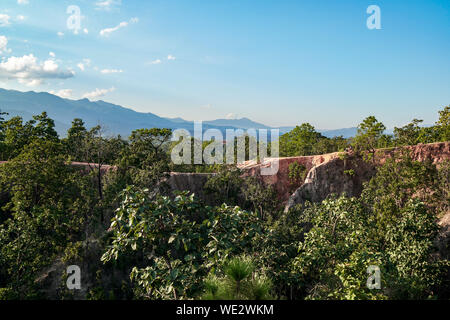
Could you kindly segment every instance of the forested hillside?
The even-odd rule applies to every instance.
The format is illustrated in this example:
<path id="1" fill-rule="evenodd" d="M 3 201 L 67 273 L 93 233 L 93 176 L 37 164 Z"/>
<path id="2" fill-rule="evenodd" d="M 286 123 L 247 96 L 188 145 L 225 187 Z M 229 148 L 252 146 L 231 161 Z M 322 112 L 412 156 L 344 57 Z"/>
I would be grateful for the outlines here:
<path id="1" fill-rule="evenodd" d="M 429 161 L 416 161 L 401 150 L 379 168 L 371 180 L 364 184 L 361 196 L 331 195 L 322 202 L 302 204 L 286 212 L 275 191 L 253 176 L 244 175 L 235 165 L 173 165 L 169 154 L 174 144 L 171 129 L 147 128 L 133 131 L 127 139 L 120 136 L 106 136 L 102 127 L 86 128 L 82 119 L 74 119 L 66 137 L 61 138 L 55 130 L 55 122 L 44 112 L 25 122 L 20 116 L 6 120 L 3 112 L 0 119 L 0 184 L 0 300 L 37 299 L 293 299 L 450 299 L 450 271 L 448 243 L 440 219 L 450 213 L 450 160 L 437 165 Z M 439 119 L 433 127 L 421 127 L 418 119 L 401 128 L 395 128 L 394 135 L 385 134 L 386 127 L 373 116 L 363 119 L 354 138 L 326 138 L 307 122 L 280 137 L 280 156 L 289 157 L 341 152 L 344 159 L 349 153 L 363 161 L 372 161 L 378 149 L 436 142 L 450 141 L 450 106 L 439 112 Z M 204 187 L 209 197 L 208 205 L 184 189 L 174 194 L 164 183 L 170 171 L 189 172 L 214 172 Z M 81 290 L 70 290 L 66 285 L 66 268 L 71 265 L 80 266 L 83 281 Z M 380 269 L 381 288 L 369 288 L 367 270 L 372 265 Z M 307 173 L 299 164 L 289 169 L 291 181 L 304 181 Z"/>

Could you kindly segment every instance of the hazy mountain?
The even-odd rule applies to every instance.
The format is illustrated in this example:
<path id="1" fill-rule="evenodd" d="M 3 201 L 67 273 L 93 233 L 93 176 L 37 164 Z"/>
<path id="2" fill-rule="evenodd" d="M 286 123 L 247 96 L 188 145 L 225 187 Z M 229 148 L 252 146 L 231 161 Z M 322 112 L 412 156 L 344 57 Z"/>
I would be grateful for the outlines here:
<path id="1" fill-rule="evenodd" d="M 179 117 L 176 118 L 163 118 L 165 119 L 175 123 L 180 123 L 189 122 Z"/>
<path id="2" fill-rule="evenodd" d="M 240 119 L 219 119 L 215 120 L 203 121 L 203 125 L 207 125 L 218 128 L 223 128 L 221 127 L 230 128 L 236 128 L 245 130 L 250 129 L 264 129 L 268 130 L 273 129 L 279 129 L 281 135 L 290 131 L 295 127 L 271 127 L 251 120 L 247 118 L 242 118 Z M 188 123 L 192 124 L 192 122 L 185 120 L 181 118 L 165 118 L 177 123 Z"/>
<path id="3" fill-rule="evenodd" d="M 351 127 L 353 128 L 348 128 L 332 130 L 324 130 L 320 131 L 322 135 L 329 138 L 343 136 L 344 138 L 348 138 L 353 137 L 355 136 L 357 132 L 357 128 L 355 127 Z"/>
<path id="4" fill-rule="evenodd" d="M 110 134 L 119 134 L 127 138 L 133 130 L 144 128 L 154 128 L 185 129 L 193 133 L 193 122 L 178 118 L 163 118 L 151 113 L 142 113 L 103 101 L 91 101 L 87 99 L 76 100 L 64 99 L 49 93 L 23 92 L 12 90 L 0 89 L 0 110 L 8 112 L 10 117 L 18 115 L 29 121 L 33 116 L 46 111 L 50 118 L 54 119 L 57 131 L 61 136 L 65 136 L 67 129 L 71 127 L 71 123 L 74 118 L 82 118 L 88 128 L 101 124 Z M 203 131 L 213 128 L 220 129 L 224 134 L 226 129 L 271 129 L 273 128 L 246 118 L 240 119 L 220 119 L 203 122 Z M 335 130 L 321 131 L 324 135 L 329 137 L 342 135 L 347 138 L 356 134 L 356 128 Z M 294 127 L 280 127 L 280 135 L 289 132 Z"/>
<path id="5" fill-rule="evenodd" d="M 131 131 L 142 128 L 154 128 L 185 129 L 192 132 L 193 128 L 193 123 L 182 120 L 172 120 L 160 117 L 151 113 L 141 113 L 113 104 L 102 101 L 89 101 L 88 99 L 76 100 L 64 99 L 48 93 L 22 92 L 11 90 L 0 89 L 0 109 L 8 113 L 12 116 L 18 115 L 24 117 L 27 121 L 33 115 L 39 114 L 46 111 L 50 118 L 54 119 L 59 134 L 64 136 L 74 118 L 82 118 L 88 128 L 100 124 L 111 134 L 119 134 L 125 137 L 129 136 Z M 214 127 L 207 124 L 203 126 L 204 130 Z"/>
<path id="6" fill-rule="evenodd" d="M 251 128 L 256 129 L 271 129 L 271 127 L 265 125 L 260 123 L 255 122 L 247 118 L 244 118 L 240 119 L 220 119 L 209 121 L 205 121 L 204 123 L 208 124 L 213 126 L 234 127 L 241 129 L 247 129 Z"/>

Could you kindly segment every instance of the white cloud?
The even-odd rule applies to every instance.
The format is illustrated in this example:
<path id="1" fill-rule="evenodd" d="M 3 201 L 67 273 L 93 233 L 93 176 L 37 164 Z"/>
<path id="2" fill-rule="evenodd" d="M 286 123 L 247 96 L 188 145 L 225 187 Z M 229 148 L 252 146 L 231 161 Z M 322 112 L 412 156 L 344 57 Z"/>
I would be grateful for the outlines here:
<path id="1" fill-rule="evenodd" d="M 91 66 L 91 60 L 89 59 L 83 59 L 83 61 L 77 64 L 77 66 L 81 71 L 85 71 L 85 69 Z"/>
<path id="2" fill-rule="evenodd" d="M 23 21 L 27 18 L 25 16 L 21 15 L 17 15 L 16 18 L 16 20 L 21 21 Z"/>
<path id="3" fill-rule="evenodd" d="M 62 90 L 54 91 L 49 91 L 49 93 L 60 97 L 66 99 L 71 98 L 73 94 L 73 90 L 71 89 L 60 89 Z"/>
<path id="4" fill-rule="evenodd" d="M 11 51 L 12 50 L 7 48 L 8 43 L 8 39 L 4 36 L 0 36 L 0 54 L 6 53 L 10 53 Z"/>
<path id="5" fill-rule="evenodd" d="M 53 58 L 57 57 L 56 56 L 54 52 L 49 52 L 49 56 Z"/>
<path id="6" fill-rule="evenodd" d="M 131 23 L 135 23 L 139 22 L 139 19 L 137 18 L 131 18 L 129 22 L 123 21 L 125 22 L 122 22 L 118 25 L 115 27 L 111 28 L 107 28 L 103 29 L 100 31 L 100 35 L 104 37 L 107 37 L 112 33 L 122 28 L 128 27 L 127 26 Z"/>
<path id="7" fill-rule="evenodd" d="M 21 78 L 17 81 L 21 84 L 23 84 L 29 87 L 35 87 L 40 85 L 44 82 L 43 81 L 42 79 L 23 79 Z"/>
<path id="8" fill-rule="evenodd" d="M 58 70 L 59 67 L 54 60 L 45 60 L 42 66 L 42 70 L 45 72 L 53 73 Z"/>
<path id="9" fill-rule="evenodd" d="M 98 89 L 98 88 L 94 91 L 86 93 L 83 96 L 83 98 L 88 98 L 86 99 L 92 100 L 96 99 L 116 90 L 113 86 L 112 88 L 108 89 Z"/>
<path id="10" fill-rule="evenodd" d="M 87 34 L 89 33 L 89 30 L 86 28 L 84 28 L 83 31 L 86 35 Z"/>
<path id="11" fill-rule="evenodd" d="M 55 61 L 50 59 L 42 62 L 39 62 L 37 58 L 32 54 L 31 54 L 20 57 L 11 57 L 5 60 L 0 63 L 0 78 L 15 79 L 20 83 L 30 86 L 35 86 L 41 84 L 44 79 L 65 79 L 73 77 L 75 75 L 73 71 L 61 69 Z"/>
<path id="12" fill-rule="evenodd" d="M 114 6 L 118 6 L 121 5 L 121 0 L 100 0 L 95 3 L 96 9 L 101 10 L 107 10 L 107 11 L 111 10 Z"/>
<path id="13" fill-rule="evenodd" d="M 25 5 L 29 4 L 29 0 L 17 0 L 17 3 L 20 5 Z"/>
<path id="14" fill-rule="evenodd" d="M 233 113 L 229 113 L 226 117 L 226 119 L 230 120 L 234 120 L 237 119 L 237 115 Z"/>
<path id="15" fill-rule="evenodd" d="M 172 55 L 168 55 L 167 59 L 170 60 L 176 60 L 176 57 Z"/>
<path id="16" fill-rule="evenodd" d="M 149 64 L 154 65 L 160 64 L 163 62 L 159 59 L 157 59 L 155 60 L 150 62 Z"/>
<path id="17" fill-rule="evenodd" d="M 107 74 L 122 73 L 123 71 L 124 70 L 112 69 L 105 69 L 101 70 L 102 75 L 103 74 Z"/>
<path id="18" fill-rule="evenodd" d="M 124 27 L 128 26 L 128 22 L 121 22 L 118 26 L 111 28 L 102 29 L 100 32 L 100 35 L 106 37 L 110 35 L 112 33 L 120 29 L 120 28 L 124 28 Z"/>
<path id="19" fill-rule="evenodd" d="M 9 15 L 5 14 L 0 14 L 0 27 L 4 27 L 10 25 L 10 21 L 9 21 L 11 17 Z"/>
<path id="20" fill-rule="evenodd" d="M 57 32 L 57 34 L 59 37 L 63 37 L 64 35 L 64 33 L 62 32 Z"/>

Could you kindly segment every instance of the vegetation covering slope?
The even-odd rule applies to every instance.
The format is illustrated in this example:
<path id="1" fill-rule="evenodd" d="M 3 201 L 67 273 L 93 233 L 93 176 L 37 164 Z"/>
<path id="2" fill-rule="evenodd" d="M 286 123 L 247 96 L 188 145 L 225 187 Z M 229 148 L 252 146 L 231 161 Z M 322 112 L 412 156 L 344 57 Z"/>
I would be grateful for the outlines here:
<path id="1" fill-rule="evenodd" d="M 170 163 L 171 129 L 143 129 L 134 131 L 126 141 L 119 136 L 106 137 L 101 127 L 86 129 L 82 119 L 75 119 L 65 139 L 59 138 L 53 121 L 45 112 L 24 123 L 20 116 L 8 120 L 0 119 L 0 154 L 5 163 L 0 166 L 0 299 L 80 298 L 65 287 L 65 273 L 61 272 L 59 285 L 50 288 L 45 280 L 47 271 L 57 265 L 82 265 L 89 284 L 83 298 L 98 299 L 423 299 L 450 298 L 448 251 L 438 251 L 436 240 L 439 230 L 437 220 L 449 211 L 449 163 L 444 163 L 438 168 L 430 162 L 414 162 L 404 153 L 388 161 L 366 185 L 360 198 L 333 195 L 321 203 L 307 204 L 283 214 L 273 191 L 253 178 L 243 178 L 235 168 L 202 165 L 177 167 Z M 376 148 L 450 140 L 450 107 L 444 107 L 435 126 L 422 128 L 419 119 L 402 128 L 396 128 L 394 136 L 384 134 L 385 126 L 373 117 L 368 117 L 358 126 L 358 134 L 352 139 L 323 137 L 310 124 L 303 124 L 280 138 L 281 155 L 295 156 L 351 149 L 362 156 L 373 153 Z M 184 192 L 174 195 L 167 193 L 162 182 L 167 172 L 177 170 L 218 172 L 206 184 L 213 205 L 207 206 L 195 197 Z M 377 265 L 381 272 L 382 285 L 380 291 L 367 288 L 367 267 Z M 304 174 L 300 168 L 293 168 L 292 178 L 297 179 Z M 86 167 L 69 166 L 72 161 L 91 163 Z M 115 165 L 115 170 L 105 170 L 106 165 Z"/>

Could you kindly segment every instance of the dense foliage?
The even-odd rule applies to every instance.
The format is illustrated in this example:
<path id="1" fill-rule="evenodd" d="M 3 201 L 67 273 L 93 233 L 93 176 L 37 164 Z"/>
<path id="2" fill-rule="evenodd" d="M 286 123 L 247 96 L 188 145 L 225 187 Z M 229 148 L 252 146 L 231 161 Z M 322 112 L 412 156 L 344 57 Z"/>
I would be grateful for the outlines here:
<path id="1" fill-rule="evenodd" d="M 374 153 L 376 149 L 411 145 L 415 145 L 421 143 L 428 143 L 449 141 L 450 137 L 450 106 L 446 106 L 439 113 L 439 119 L 434 126 L 419 126 L 424 120 L 413 119 L 411 123 L 399 128 L 394 128 L 394 135 L 385 134 L 386 127 L 383 123 L 377 120 L 374 116 L 370 116 L 363 120 L 358 126 L 356 136 L 348 139 L 341 137 L 328 138 L 318 133 L 312 125 L 305 123 L 297 127 L 280 137 L 280 155 L 284 157 L 315 155 L 334 152 L 343 151 L 350 147 L 358 152 L 368 151 Z"/>
<path id="2" fill-rule="evenodd" d="M 397 154 L 376 170 L 377 174 L 365 184 L 360 197 L 331 196 L 321 203 L 306 204 L 284 213 L 275 191 L 256 177 L 248 177 L 233 166 L 215 165 L 172 165 L 170 159 L 172 131 L 165 129 L 143 129 L 132 132 L 130 137 L 108 136 L 100 126 L 88 129 L 81 119 L 75 119 L 65 138 L 58 137 L 53 120 L 43 113 L 26 122 L 19 117 L 8 118 L 0 112 L 0 160 L 7 162 L 0 165 L 0 299 L 33 299 L 49 297 L 49 287 L 53 286 L 51 298 L 67 299 L 76 297 L 65 289 L 65 266 L 73 264 L 81 265 L 90 284 L 86 298 L 95 299 L 408 299 L 450 298 L 448 257 L 435 246 L 439 230 L 438 219 L 449 213 L 450 193 L 450 164 L 413 161 L 407 152 Z M 311 155 L 346 150 L 358 156 L 377 153 L 375 149 L 449 140 L 450 108 L 445 106 L 434 126 L 422 127 L 417 119 L 387 135 L 385 126 L 374 117 L 368 117 L 359 126 L 357 135 L 350 139 L 324 137 L 308 124 L 301 125 L 279 139 L 281 156 Z M 208 204 L 188 192 L 173 194 L 163 184 L 170 170 L 189 172 L 214 172 L 204 187 Z M 289 182 L 293 188 L 304 181 L 308 170 L 295 162 L 289 168 Z M 368 266 L 377 266 L 381 275 L 381 289 L 368 289 Z M 246 143 L 245 159 L 250 160 L 249 147 Z M 204 151 L 211 142 L 204 142 L 201 147 Z"/>
<path id="3" fill-rule="evenodd" d="M 247 256 L 238 256 L 224 262 L 220 271 L 220 276 L 213 274 L 209 275 L 205 282 L 205 292 L 201 298 L 205 300 L 267 300 L 271 298 L 270 294 L 272 286 L 271 280 L 260 271 L 256 270 L 255 265 L 251 258 Z"/>
<path id="4" fill-rule="evenodd" d="M 201 289 L 201 281 L 211 269 L 217 267 L 218 263 L 231 256 L 245 252 L 250 249 L 250 244 L 255 235 L 261 232 L 261 223 L 255 214 L 241 210 L 237 207 L 229 207 L 225 205 L 213 208 L 201 205 L 195 201 L 193 195 L 189 196 L 185 193 L 179 194 L 173 201 L 166 197 L 158 197 L 152 201 L 145 191 L 134 190 L 130 188 L 123 193 L 124 200 L 113 219 L 110 229 L 113 233 L 112 244 L 102 258 L 103 261 L 117 260 L 120 254 L 128 249 L 136 251 L 140 250 L 148 261 L 147 266 L 140 269 L 134 268 L 130 277 L 137 282 L 137 293 L 138 297 L 161 299 L 194 297 Z"/>

